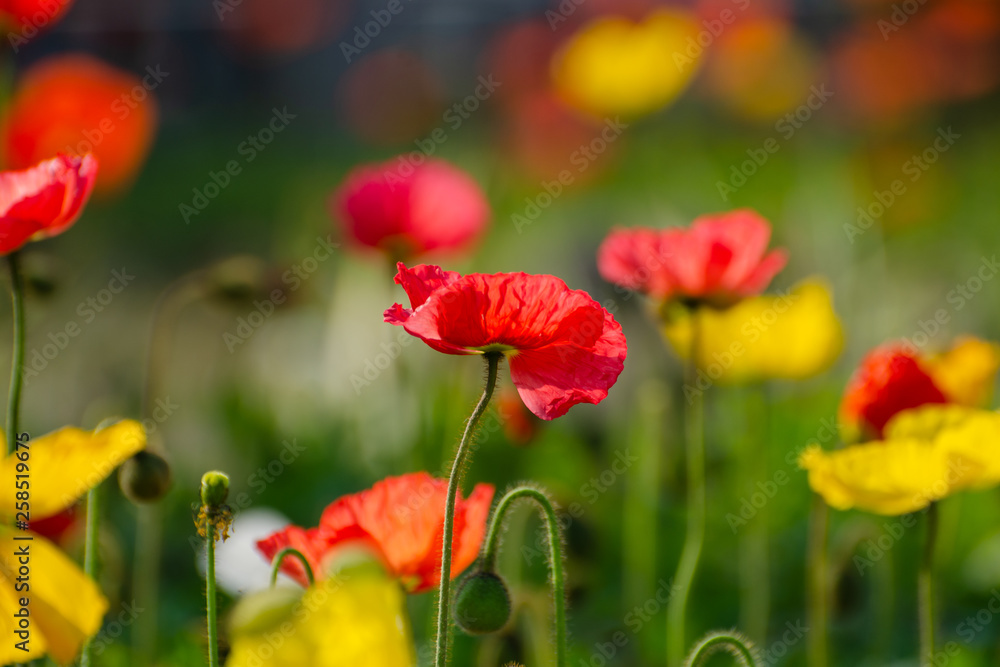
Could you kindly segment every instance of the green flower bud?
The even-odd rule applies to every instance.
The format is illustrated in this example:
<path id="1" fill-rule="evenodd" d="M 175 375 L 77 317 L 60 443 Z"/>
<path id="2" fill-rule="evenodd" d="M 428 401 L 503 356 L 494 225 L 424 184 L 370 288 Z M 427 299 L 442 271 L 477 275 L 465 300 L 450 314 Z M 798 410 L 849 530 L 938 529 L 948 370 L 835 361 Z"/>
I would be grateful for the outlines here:
<path id="1" fill-rule="evenodd" d="M 202 478 L 201 493 L 201 498 L 203 505 L 210 507 L 218 507 L 223 505 L 228 497 L 229 489 L 229 479 L 227 475 L 219 471 L 211 471 L 204 474 Z"/>
<path id="2" fill-rule="evenodd" d="M 510 617 L 512 605 L 507 588 L 502 579 L 494 573 L 479 571 L 465 578 L 458 588 L 455 604 L 455 622 L 465 633 L 473 635 L 496 633 L 506 625 Z"/>
<path id="3" fill-rule="evenodd" d="M 124 463 L 119 470 L 119 484 L 125 496 L 134 503 L 139 504 L 155 502 L 164 496 L 171 486 L 171 469 L 165 459 L 157 454 L 147 451 L 140 451 Z"/>

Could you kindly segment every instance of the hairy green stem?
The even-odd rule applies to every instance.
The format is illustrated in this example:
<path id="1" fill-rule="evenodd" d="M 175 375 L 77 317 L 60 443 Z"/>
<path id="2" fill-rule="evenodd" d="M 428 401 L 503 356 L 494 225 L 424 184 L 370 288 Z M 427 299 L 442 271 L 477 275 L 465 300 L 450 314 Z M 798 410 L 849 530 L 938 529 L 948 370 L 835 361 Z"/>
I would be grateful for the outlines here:
<path id="1" fill-rule="evenodd" d="M 87 496 L 87 508 L 84 555 L 84 571 L 87 576 L 96 583 L 98 566 L 98 547 L 100 486 L 98 485 L 90 489 Z M 92 653 L 91 649 L 92 639 L 88 637 L 83 646 L 80 661 L 80 667 L 90 667 L 92 663 Z"/>
<path id="2" fill-rule="evenodd" d="M 700 332 L 698 310 L 693 310 L 692 315 L 692 332 L 689 356 L 685 370 L 685 393 L 688 397 L 685 413 L 687 488 L 687 523 L 685 539 L 679 563 L 672 583 L 675 591 L 668 604 L 667 615 L 667 666 L 674 667 L 682 663 L 685 646 L 685 627 L 687 602 L 699 564 L 705 536 L 706 500 L 704 434 L 704 402 L 703 391 L 697 387 L 698 356 Z"/>
<path id="3" fill-rule="evenodd" d="M 719 651 L 725 651 L 732 655 L 741 667 L 758 667 L 759 657 L 752 642 L 747 638 L 737 633 L 712 632 L 698 642 L 692 650 L 685 662 L 685 667 L 699 667 L 712 655 Z"/>
<path id="4" fill-rule="evenodd" d="M 207 555 L 206 576 L 207 616 L 208 652 L 209 667 L 218 667 L 219 662 L 218 651 L 217 606 L 217 599 L 215 565 L 215 550 L 216 532 L 215 519 L 209 510 L 207 521 L 207 536 L 206 551 Z"/>
<path id="5" fill-rule="evenodd" d="M 441 567 L 441 579 L 439 587 L 435 667 L 447 667 L 451 627 L 450 609 L 452 548 L 453 544 L 455 502 L 469 451 L 469 442 L 492 397 L 497 381 L 499 362 L 503 355 L 499 352 L 489 352 L 484 355 L 487 363 L 487 379 L 483 394 L 468 421 L 453 462 L 449 480 L 446 500 Z"/>
<path id="6" fill-rule="evenodd" d="M 7 256 L 10 273 L 11 286 L 13 326 L 12 359 L 7 411 L 6 433 L 8 454 L 15 450 L 19 427 L 20 402 L 23 379 L 23 370 L 25 338 L 24 291 L 24 283 L 20 268 L 19 254 L 15 251 Z"/>
<path id="7" fill-rule="evenodd" d="M 920 634 L 920 654 L 919 665 L 934 665 L 935 639 L 935 608 L 933 570 L 934 554 L 938 529 L 938 509 L 936 503 L 931 503 L 927 510 L 925 541 L 918 576 L 919 622 Z"/>
<path id="8" fill-rule="evenodd" d="M 538 506 L 545 520 L 548 532 L 549 551 L 548 556 L 553 591 L 554 615 L 556 643 L 556 667 L 565 667 L 567 663 L 567 636 L 565 583 L 561 535 L 558 518 L 551 501 L 545 493 L 535 488 L 524 486 L 519 486 L 507 492 L 499 502 L 493 514 L 483 548 L 480 568 L 486 572 L 494 572 L 505 515 L 510 508 L 520 499 L 533 500 Z"/>
<path id="9" fill-rule="evenodd" d="M 828 559 L 828 534 L 829 510 L 825 502 L 818 494 L 814 494 L 810 512 L 807 554 L 807 593 L 809 626 L 811 630 L 807 636 L 807 662 L 810 667 L 828 667 L 828 637 L 830 581 Z"/>
<path id="10" fill-rule="evenodd" d="M 292 547 L 286 547 L 279 551 L 272 560 L 272 565 L 270 583 L 272 587 L 276 585 L 278 575 L 279 575 L 281 565 L 285 557 L 292 556 L 301 561 L 307 576 L 310 586 L 315 585 L 315 580 L 314 573 L 310 564 L 302 552 Z"/>

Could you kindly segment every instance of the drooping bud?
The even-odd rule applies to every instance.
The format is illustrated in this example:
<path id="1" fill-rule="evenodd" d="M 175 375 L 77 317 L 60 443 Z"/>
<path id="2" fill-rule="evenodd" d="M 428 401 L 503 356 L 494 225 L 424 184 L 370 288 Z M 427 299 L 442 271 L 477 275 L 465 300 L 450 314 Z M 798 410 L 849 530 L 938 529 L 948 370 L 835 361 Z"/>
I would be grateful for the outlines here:
<path id="1" fill-rule="evenodd" d="M 474 635 L 495 633 L 505 626 L 510 618 L 512 606 L 508 590 L 502 579 L 496 573 L 479 571 L 465 578 L 458 588 L 455 605 L 455 622 L 465 633 Z"/>
<path id="2" fill-rule="evenodd" d="M 134 503 L 139 504 L 155 502 L 164 496 L 171 486 L 171 473 L 170 466 L 164 458 L 157 454 L 147 451 L 140 451 L 124 463 L 119 470 L 119 484 L 125 496 Z"/>

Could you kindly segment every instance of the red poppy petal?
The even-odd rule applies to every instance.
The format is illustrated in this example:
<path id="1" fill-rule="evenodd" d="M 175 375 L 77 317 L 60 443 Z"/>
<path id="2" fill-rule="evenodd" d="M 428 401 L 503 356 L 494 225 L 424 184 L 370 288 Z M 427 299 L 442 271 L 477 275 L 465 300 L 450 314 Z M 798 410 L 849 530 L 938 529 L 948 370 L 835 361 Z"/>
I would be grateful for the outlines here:
<path id="1" fill-rule="evenodd" d="M 729 290 L 737 289 L 755 269 L 765 253 L 771 236 L 770 224 L 760 215 L 750 209 L 740 209 L 721 214 L 702 216 L 695 220 L 691 228 L 691 234 L 700 238 L 706 244 L 719 243 L 730 250 L 730 257 L 723 277 L 713 289 L 719 288 Z"/>
<path id="2" fill-rule="evenodd" d="M 777 249 L 766 255 L 747 277 L 738 285 L 734 285 L 734 291 L 743 296 L 754 295 L 764 291 L 776 275 L 786 266 L 788 258 L 787 252 L 782 249 Z"/>
<path id="3" fill-rule="evenodd" d="M 484 230 L 489 218 L 489 206 L 478 184 L 464 172 L 441 160 L 428 160 L 420 165 L 412 165 L 406 159 L 398 158 L 382 164 L 361 166 L 352 171 L 330 199 L 332 215 L 341 222 L 349 238 L 362 245 L 410 254 L 420 254 L 432 250 L 460 249 L 475 240 Z"/>
<path id="4" fill-rule="evenodd" d="M 79 216 L 85 203 L 93 190 L 97 180 L 98 164 L 96 159 L 91 153 L 79 158 L 66 158 L 61 170 L 64 170 L 67 185 L 61 215 L 42 231 L 42 236 L 47 238 L 61 233 L 70 226 Z"/>
<path id="5" fill-rule="evenodd" d="M 895 344 L 890 344 L 875 349 L 866 356 L 849 382 L 840 407 L 840 414 L 847 423 L 862 423 L 873 436 L 881 438 L 884 427 L 893 416 L 904 410 L 931 403 L 946 403 L 947 399 L 931 378 L 921 367 L 916 357 Z"/>
<path id="6" fill-rule="evenodd" d="M 566 341 L 537 349 L 521 351 L 510 359 L 511 376 L 525 405 L 540 418 L 550 420 L 565 414 L 571 406 L 581 403 L 596 404 L 603 400 L 623 369 L 628 346 L 621 327 L 606 310 L 601 337 L 591 347 L 582 347 Z"/>
<path id="7" fill-rule="evenodd" d="M 668 298 L 674 289 L 675 280 L 668 266 L 674 261 L 674 251 L 669 239 L 664 244 L 663 231 L 645 228 L 613 230 L 601 245 L 598 252 L 598 269 L 604 279 L 627 288 L 648 293 L 656 298 Z"/>
<path id="8" fill-rule="evenodd" d="M 289 526 L 283 530 L 275 533 L 264 539 L 257 541 L 256 546 L 270 563 L 278 552 L 287 547 L 295 548 L 303 554 L 309 562 L 316 578 L 322 576 L 322 562 L 327 549 L 326 541 L 322 537 L 318 529 L 311 529 L 307 530 L 296 526 Z M 307 573 L 300 560 L 293 557 L 285 557 L 282 562 L 281 571 L 294 579 L 305 588 L 309 585 Z"/>
<path id="9" fill-rule="evenodd" d="M 679 298 L 700 299 L 725 303 L 763 290 L 778 271 L 784 266 L 785 254 L 779 251 L 764 257 L 771 234 L 770 224 L 753 210 L 741 210 L 698 217 L 688 229 L 672 228 L 656 231 L 644 228 L 612 231 L 602 244 L 598 254 L 598 268 L 604 278 L 620 286 L 642 291 L 657 299 Z"/>
<path id="10" fill-rule="evenodd" d="M 464 277 L 433 293 L 423 305 L 415 311 L 405 324 L 407 331 L 431 344 L 435 342 L 456 352 L 500 344 L 519 351 L 549 345 L 572 336 L 582 344 L 587 344 L 599 335 L 601 330 L 601 309 L 585 292 L 569 289 L 564 282 L 552 276 L 510 273 L 489 275 L 475 274 Z"/>
<path id="11" fill-rule="evenodd" d="M 389 171 L 385 165 L 361 166 L 351 172 L 331 198 L 331 207 L 353 240 L 363 245 L 378 247 L 388 239 L 404 233 L 405 213 L 409 197 L 410 182 L 406 181 L 389 183 L 386 176 Z"/>
<path id="12" fill-rule="evenodd" d="M 97 161 L 89 154 L 81 158 L 60 155 L 26 170 L 0 172 L 0 252 L 6 253 L 15 250 L 32 238 L 46 238 L 61 233 L 75 222 L 92 190 L 96 179 Z"/>
<path id="13" fill-rule="evenodd" d="M 468 175 L 444 162 L 431 160 L 414 174 L 409 200 L 407 232 L 416 239 L 421 250 L 429 251 L 441 248 L 461 248 L 475 239 L 483 231 L 490 215 L 489 206 L 477 183 Z"/>

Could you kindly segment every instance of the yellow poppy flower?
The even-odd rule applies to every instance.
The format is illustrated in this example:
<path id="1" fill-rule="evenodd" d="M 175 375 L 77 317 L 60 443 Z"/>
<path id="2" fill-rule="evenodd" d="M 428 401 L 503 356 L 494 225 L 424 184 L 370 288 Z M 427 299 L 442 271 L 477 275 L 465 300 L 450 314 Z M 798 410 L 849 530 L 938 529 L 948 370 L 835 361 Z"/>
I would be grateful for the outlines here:
<path id="1" fill-rule="evenodd" d="M 600 117 L 618 114 L 634 117 L 654 111 L 668 104 L 682 92 L 700 65 L 702 50 L 696 42 L 700 28 L 693 15 L 683 10 L 672 9 L 653 12 L 641 22 L 635 23 L 623 17 L 608 16 L 595 19 L 582 27 L 553 59 L 552 74 L 557 92 L 571 105 L 583 111 Z"/>
<path id="2" fill-rule="evenodd" d="M 831 366 L 843 349 L 843 331 L 833 307 L 831 292 L 820 279 L 806 279 L 785 294 L 757 296 L 745 299 L 726 309 L 702 307 L 693 313 L 687 311 L 666 317 L 662 333 L 680 358 L 687 359 L 691 344 L 693 317 L 698 317 L 699 342 L 697 346 L 698 366 L 706 381 L 734 384 L 763 379 L 802 379 L 817 375 Z"/>
<path id="3" fill-rule="evenodd" d="M 68 427 L 28 441 L 28 448 L 18 448 L 22 458 L 13 453 L 0 462 L 0 633 L 16 640 L 0 643 L 0 664 L 21 663 L 47 654 L 58 663 L 65 664 L 73 660 L 85 639 L 97 633 L 109 605 L 96 584 L 65 554 L 45 538 L 28 531 L 14 530 L 13 523 L 25 517 L 16 515 L 18 501 L 16 483 L 23 480 L 25 465 L 28 470 L 29 522 L 50 516 L 68 507 L 111 474 L 117 466 L 145 446 L 145 435 L 140 424 L 134 421 L 123 421 L 93 432 Z M 20 648 L 15 643 L 24 640 L 14 632 L 21 629 L 22 598 L 29 602 L 29 641 Z"/>
<path id="4" fill-rule="evenodd" d="M 818 446 L 808 447 L 799 459 L 800 467 L 808 471 L 810 487 L 832 507 L 843 510 L 855 508 L 886 515 L 899 515 L 923 509 L 932 502 L 963 490 L 987 488 L 1000 483 L 1000 414 L 948 405 L 928 405 L 899 413 L 886 425 L 886 439 L 848 447 L 832 452 L 825 452 Z"/>
<path id="5" fill-rule="evenodd" d="M 408 667 L 416 663 L 405 607 L 405 594 L 397 582 L 387 577 L 380 567 L 365 565 L 345 570 L 310 587 L 300 597 L 296 591 L 275 589 L 243 598 L 233 613 L 234 624 L 231 630 L 231 652 L 226 663 L 227 667 L 298 667 L 305 664 L 314 667 Z"/>
<path id="6" fill-rule="evenodd" d="M 952 347 L 946 352 L 921 359 L 921 364 L 939 389 L 954 403 L 971 406 L 984 406 L 989 402 L 992 396 L 994 382 L 1000 366 L 1000 345 L 970 336 L 957 338 Z"/>

